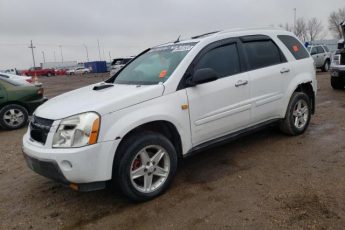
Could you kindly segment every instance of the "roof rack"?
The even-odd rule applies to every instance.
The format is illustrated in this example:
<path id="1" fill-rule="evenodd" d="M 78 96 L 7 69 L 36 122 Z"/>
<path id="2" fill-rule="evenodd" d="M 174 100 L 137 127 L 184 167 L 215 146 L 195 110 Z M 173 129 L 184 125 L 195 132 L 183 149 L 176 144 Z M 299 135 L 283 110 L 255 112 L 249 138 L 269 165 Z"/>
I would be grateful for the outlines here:
<path id="1" fill-rule="evenodd" d="M 207 36 L 220 32 L 221 31 L 212 31 L 214 32 L 209 32 L 204 34 L 198 35 L 191 37 L 191 39 L 195 39 Z"/>

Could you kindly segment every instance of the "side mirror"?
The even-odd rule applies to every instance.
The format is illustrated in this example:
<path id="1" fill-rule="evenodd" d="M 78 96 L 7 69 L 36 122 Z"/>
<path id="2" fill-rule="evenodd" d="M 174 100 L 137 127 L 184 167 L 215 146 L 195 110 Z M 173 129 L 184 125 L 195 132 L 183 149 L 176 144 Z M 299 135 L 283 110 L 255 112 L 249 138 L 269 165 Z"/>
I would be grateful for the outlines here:
<path id="1" fill-rule="evenodd" d="M 195 71 L 192 77 L 191 81 L 189 85 L 194 86 L 198 84 L 201 84 L 217 80 L 218 79 L 218 75 L 217 72 L 210 68 L 206 68 L 202 69 L 199 69 Z"/>

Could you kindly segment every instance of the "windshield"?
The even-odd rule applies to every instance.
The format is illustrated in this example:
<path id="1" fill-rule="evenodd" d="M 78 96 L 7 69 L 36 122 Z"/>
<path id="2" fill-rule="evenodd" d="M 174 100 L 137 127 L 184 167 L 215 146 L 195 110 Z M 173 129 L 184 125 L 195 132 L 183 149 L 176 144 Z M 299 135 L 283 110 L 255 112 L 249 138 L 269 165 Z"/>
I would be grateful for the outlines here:
<path id="1" fill-rule="evenodd" d="M 156 84 L 160 82 L 164 82 L 168 79 L 179 64 L 182 60 L 193 47 L 197 43 L 185 43 L 181 44 L 178 44 L 155 47 L 151 49 L 147 52 L 137 58 L 124 68 L 115 79 L 113 83 L 120 84 L 135 84 L 142 85 Z"/>

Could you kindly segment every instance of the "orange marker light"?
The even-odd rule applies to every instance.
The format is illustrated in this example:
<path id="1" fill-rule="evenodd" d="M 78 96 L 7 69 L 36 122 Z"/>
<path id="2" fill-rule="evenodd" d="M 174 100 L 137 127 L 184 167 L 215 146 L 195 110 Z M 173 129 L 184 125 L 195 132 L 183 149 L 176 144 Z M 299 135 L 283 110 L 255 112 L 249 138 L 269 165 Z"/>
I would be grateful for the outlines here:
<path id="1" fill-rule="evenodd" d="M 298 52 L 299 51 L 299 47 L 297 45 L 293 45 L 293 47 L 292 47 L 294 52 Z"/>
<path id="2" fill-rule="evenodd" d="M 167 70 L 162 70 L 159 75 L 159 78 L 164 78 L 167 74 Z"/>
<path id="3" fill-rule="evenodd" d="M 94 121 L 91 132 L 89 139 L 89 144 L 95 144 L 97 142 L 98 136 L 100 125 L 100 119 L 98 118 Z"/>

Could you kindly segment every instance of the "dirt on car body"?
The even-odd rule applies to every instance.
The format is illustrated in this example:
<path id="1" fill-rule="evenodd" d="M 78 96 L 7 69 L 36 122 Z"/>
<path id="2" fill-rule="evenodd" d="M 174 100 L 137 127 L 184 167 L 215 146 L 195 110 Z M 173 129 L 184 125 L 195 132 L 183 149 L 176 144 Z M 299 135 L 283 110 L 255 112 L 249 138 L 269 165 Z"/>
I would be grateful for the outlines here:
<path id="1" fill-rule="evenodd" d="M 342 229 L 345 225 L 345 195 L 344 191 L 345 175 L 345 109 L 344 105 L 345 91 L 333 91 L 330 85 L 330 77 L 328 73 L 318 73 L 319 91 L 317 97 L 316 113 L 307 132 L 298 137 L 291 137 L 281 134 L 274 126 L 222 146 L 201 153 L 185 160 L 180 164 L 177 176 L 170 190 L 156 199 L 145 203 L 135 204 L 128 201 L 119 193 L 107 190 L 85 193 L 74 192 L 68 188 L 35 174 L 26 165 L 21 152 L 21 139 L 26 130 L 6 131 L 0 130 L 0 229 L 46 229 L 48 225 L 50 229 L 148 229 L 177 229 L 186 228 L 209 229 L 275 229 L 279 228 L 298 229 Z M 50 98 L 67 91 L 107 79 L 107 75 L 93 75 L 84 76 L 40 78 L 45 88 L 46 95 Z"/>

